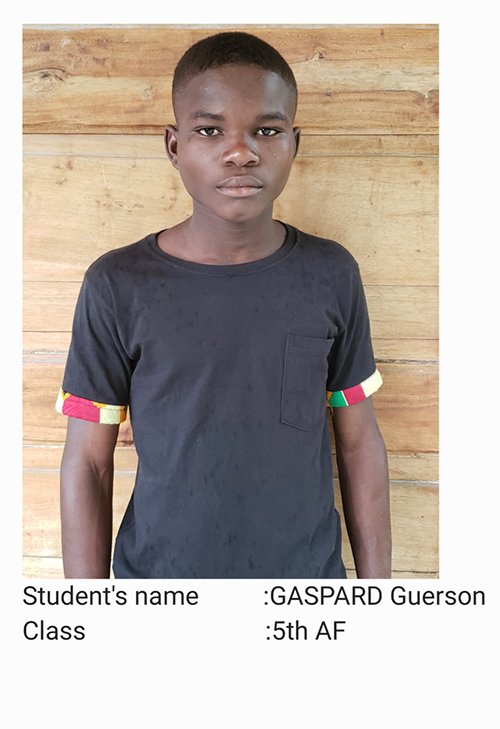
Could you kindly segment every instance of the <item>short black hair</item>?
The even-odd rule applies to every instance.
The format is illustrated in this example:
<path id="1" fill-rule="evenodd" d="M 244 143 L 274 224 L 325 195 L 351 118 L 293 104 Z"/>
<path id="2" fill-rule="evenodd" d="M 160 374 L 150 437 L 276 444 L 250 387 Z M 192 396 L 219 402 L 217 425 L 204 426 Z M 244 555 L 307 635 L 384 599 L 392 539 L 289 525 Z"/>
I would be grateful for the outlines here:
<path id="1" fill-rule="evenodd" d="M 295 107 L 297 102 L 297 84 L 293 73 L 289 65 L 277 50 L 267 42 L 249 33 L 237 31 L 219 33 L 200 40 L 188 49 L 180 59 L 174 71 L 172 87 L 172 98 L 175 112 L 176 102 L 181 91 L 191 79 L 209 69 L 235 65 L 245 65 L 256 66 L 275 73 L 281 77 L 289 87 L 295 97 Z"/>

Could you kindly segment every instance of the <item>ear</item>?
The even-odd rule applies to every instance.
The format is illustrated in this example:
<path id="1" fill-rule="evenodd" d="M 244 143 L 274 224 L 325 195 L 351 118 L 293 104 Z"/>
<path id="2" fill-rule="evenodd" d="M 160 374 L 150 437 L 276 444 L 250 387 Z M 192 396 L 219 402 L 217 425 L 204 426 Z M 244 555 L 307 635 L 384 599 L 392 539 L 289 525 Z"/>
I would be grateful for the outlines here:
<path id="1" fill-rule="evenodd" d="M 300 127 L 295 127 L 293 128 L 293 132 L 295 139 L 295 147 L 294 160 L 297 155 L 299 148 L 301 131 Z"/>
<path id="2" fill-rule="evenodd" d="M 172 125 L 167 125 L 165 129 L 164 140 L 166 153 L 168 157 L 174 168 L 178 169 L 177 160 L 177 145 L 178 141 L 177 137 L 178 133 L 178 129 Z"/>

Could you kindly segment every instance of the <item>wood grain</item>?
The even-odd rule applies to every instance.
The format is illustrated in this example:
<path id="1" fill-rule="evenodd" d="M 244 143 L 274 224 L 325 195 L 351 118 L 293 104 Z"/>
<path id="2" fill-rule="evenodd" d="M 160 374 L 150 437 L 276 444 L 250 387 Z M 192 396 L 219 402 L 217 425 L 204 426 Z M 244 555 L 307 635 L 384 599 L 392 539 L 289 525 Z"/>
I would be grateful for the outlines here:
<path id="1" fill-rule="evenodd" d="M 401 338 L 397 339 L 385 339 L 372 337 L 375 356 L 378 361 L 389 362 L 427 362 L 437 364 L 439 357 L 439 345 L 438 340 L 414 339 Z"/>
<path id="2" fill-rule="evenodd" d="M 365 289 L 371 322 L 372 334 L 374 338 L 395 340 L 401 338 L 426 339 L 438 339 L 438 296 L 437 287 L 429 286 L 377 286 L 367 285 Z M 24 330 L 31 332 L 70 332 L 80 283 L 48 281 L 50 282 L 25 282 L 23 302 Z"/>
<path id="3" fill-rule="evenodd" d="M 23 484 L 23 554 L 31 556 L 61 556 L 60 532 L 59 493 L 59 476 L 57 472 L 38 470 L 24 473 Z M 115 538 L 132 490 L 134 481 L 134 475 L 116 473 L 114 480 L 113 512 L 114 516 L 113 534 Z"/>
<path id="4" fill-rule="evenodd" d="M 27 156 L 39 155 L 54 156 L 87 156 L 150 157 L 165 158 L 163 132 L 151 136 L 139 135 L 48 134 L 23 134 L 23 154 Z M 439 152 L 439 135 L 335 135 L 309 134 L 302 130 L 298 156 L 401 156 L 436 157 Z"/>
<path id="5" fill-rule="evenodd" d="M 360 265 L 365 284 L 390 285 L 438 285 L 437 212 L 437 160 L 433 158 L 362 156 L 354 158 L 328 156 L 297 158 L 287 187 L 275 205 L 275 217 L 313 234 L 336 240 L 352 252 Z M 152 232 L 174 225 L 191 214 L 191 201 L 183 187 L 179 176 L 166 159 L 78 156 L 37 156 L 25 156 L 24 274 L 25 281 L 80 281 L 89 264 L 104 252 L 133 242 Z"/>
<path id="6" fill-rule="evenodd" d="M 417 454 L 389 454 L 389 464 L 391 479 L 395 481 L 417 481 L 421 483 L 425 482 L 435 486 L 438 480 L 438 455 L 434 453 L 421 453 Z M 26 443 L 23 447 L 23 467 L 26 471 L 41 470 L 59 471 L 63 449 L 63 442 L 40 442 L 38 443 Z M 115 451 L 115 472 L 127 472 L 131 474 L 135 474 L 138 459 L 134 446 L 118 446 Z"/>
<path id="7" fill-rule="evenodd" d="M 384 339 L 373 337 L 373 343 L 376 359 L 385 362 L 422 362 L 437 363 L 439 355 L 439 346 L 437 340 L 416 339 Z M 28 354 L 67 354 L 70 342 L 70 332 L 62 332 L 44 331 L 40 332 L 26 331 L 23 334 L 23 353 Z M 24 303 L 25 307 L 29 308 L 32 304 Z"/>
<path id="8" fill-rule="evenodd" d="M 438 439 L 438 429 L 439 411 L 438 402 L 439 392 L 438 369 L 433 365 L 416 365 L 380 364 L 379 368 L 384 380 L 384 385 L 373 397 L 378 424 L 386 442 L 389 453 L 411 454 L 420 453 L 437 453 L 439 448 Z"/>
<path id="9" fill-rule="evenodd" d="M 25 27 L 23 35 L 24 71 L 33 71 L 42 66 L 54 67 L 61 58 L 65 60 L 69 72 L 77 75 L 95 77 L 136 77 L 139 71 L 145 75 L 162 77 L 169 72 L 171 76 L 175 63 L 189 46 L 208 35 L 226 30 L 246 30 L 264 39 L 279 50 L 290 64 L 305 63 L 314 60 L 335 64 L 345 62 L 353 64 L 355 69 L 362 64 L 380 63 L 382 68 L 391 68 L 409 78 L 416 78 L 415 68 L 425 69 L 426 77 L 435 72 L 438 61 L 438 25 L 390 25 L 378 26 L 330 25 L 319 27 L 260 26 L 255 24 L 251 26 L 230 26 L 210 29 L 172 25 L 113 27 Z M 352 67 L 340 75 L 344 85 L 350 77 L 358 78 Z M 413 60 L 413 67 L 408 67 L 408 60 Z M 421 90 L 428 88 L 428 80 Z"/>
<path id="10" fill-rule="evenodd" d="M 399 454 L 436 453 L 438 449 L 438 375 L 436 365 L 403 365 L 383 363 L 379 367 L 385 384 L 374 397 L 377 418 L 389 452 Z M 65 440 L 66 418 L 55 411 L 55 402 L 63 378 L 65 359 L 62 355 L 41 354 L 26 356 L 24 368 L 24 439 L 29 442 L 61 442 Z M 119 442 L 126 445 L 131 439 L 131 432 L 123 427 L 120 431 Z"/>
<path id="11" fill-rule="evenodd" d="M 394 549 L 393 565 L 395 570 L 413 572 L 436 572 L 438 568 L 437 520 L 438 516 L 437 488 L 432 486 L 392 483 L 391 488 L 391 502 Z M 59 477 L 57 473 L 42 470 L 34 472 L 24 472 L 24 519 L 23 556 L 36 559 L 60 557 Z M 113 534 L 116 534 L 132 490 L 135 477 L 131 474 L 116 474 L 115 479 L 114 518 Z M 343 538 L 343 548 L 346 567 L 352 568 L 352 557 L 344 527 Z M 335 483 L 337 506 L 341 512 L 341 503 L 337 483 Z"/>
<path id="12" fill-rule="evenodd" d="M 26 581 L 38 579 L 64 579 L 63 573 L 62 558 L 58 557 L 34 557 L 24 556 L 22 562 L 23 568 L 23 577 Z M 392 580 L 421 579 L 439 579 L 439 572 L 410 572 L 398 570 L 393 570 Z M 348 579 L 356 579 L 355 569 L 346 569 Z"/>
<path id="13" fill-rule="evenodd" d="M 157 133 L 173 115 L 170 98 L 172 74 L 178 60 L 190 44 L 218 30 L 159 28 L 86 28 L 78 30 L 26 29 L 24 33 L 24 128 L 26 133 L 41 132 Z M 250 31 L 274 45 L 288 60 L 296 76 L 300 92 L 297 120 L 305 130 L 324 133 L 403 134 L 411 133 L 430 134 L 437 132 L 438 32 L 436 25 L 422 28 L 398 26 L 371 28 L 332 26 L 320 29 L 261 28 L 253 26 Z"/>
<path id="14" fill-rule="evenodd" d="M 438 578 L 438 300 L 438 26 L 389 26 L 380 27 L 336 26 L 297 28 L 252 26 L 250 30 L 276 46 L 292 65 L 301 92 L 296 122 L 302 127 L 301 147 L 286 190 L 276 203 L 275 216 L 311 233 L 338 240 L 352 252 L 360 264 L 370 309 L 375 355 L 385 383 L 374 399 L 378 421 L 389 448 L 395 552 L 394 579 Z M 171 73 L 179 57 L 192 43 L 218 29 L 167 26 L 26 28 L 24 34 L 24 351 L 25 578 L 61 578 L 57 481 L 67 420 L 53 410 L 69 345 L 74 303 L 84 271 L 102 253 L 179 222 L 190 214 L 191 202 L 179 178 L 166 159 L 162 140 L 164 124 L 173 120 L 170 98 Z M 115 505 L 117 524 L 128 500 L 137 462 L 129 421 L 122 425 L 115 457 L 117 499 Z M 344 551 L 349 577 L 355 577 L 349 547 L 344 533 Z"/>
<path id="15" fill-rule="evenodd" d="M 438 489 L 433 486 L 411 484 L 391 483 L 391 522 L 393 541 L 393 567 L 395 571 L 435 572 L 439 571 L 438 512 Z M 341 516 L 343 535 L 342 546 L 343 558 L 346 569 L 354 569 L 354 562 L 349 542 L 346 533 L 345 521 L 341 507 L 340 493 L 337 480 L 335 483 L 336 504 Z"/>

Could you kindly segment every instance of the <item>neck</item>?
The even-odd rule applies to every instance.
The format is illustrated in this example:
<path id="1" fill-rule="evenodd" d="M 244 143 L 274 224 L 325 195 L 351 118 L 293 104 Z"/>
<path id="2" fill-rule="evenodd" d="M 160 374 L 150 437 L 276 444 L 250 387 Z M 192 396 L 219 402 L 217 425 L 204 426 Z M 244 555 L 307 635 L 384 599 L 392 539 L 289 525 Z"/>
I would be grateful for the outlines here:
<path id="1" fill-rule="evenodd" d="M 211 215 L 204 210 L 198 210 L 195 203 L 192 217 L 180 224 L 162 233 L 158 238 L 159 247 L 166 252 L 177 257 L 195 262 L 216 265 L 228 265 L 244 263 L 264 258 L 272 254 L 283 244 L 286 234 L 284 226 L 272 219 L 272 210 L 252 220 L 240 222 L 226 221 Z"/>

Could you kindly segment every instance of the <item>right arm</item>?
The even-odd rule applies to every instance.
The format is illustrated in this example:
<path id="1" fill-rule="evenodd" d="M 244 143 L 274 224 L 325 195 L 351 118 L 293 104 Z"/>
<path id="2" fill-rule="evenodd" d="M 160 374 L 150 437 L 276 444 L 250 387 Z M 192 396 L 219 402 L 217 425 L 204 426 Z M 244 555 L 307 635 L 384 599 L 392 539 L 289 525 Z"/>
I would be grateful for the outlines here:
<path id="1" fill-rule="evenodd" d="M 62 460 L 60 481 L 61 497 L 62 548 L 65 578 L 110 578 L 112 532 L 113 458 L 120 425 L 104 424 L 68 417 L 67 436 Z"/>

